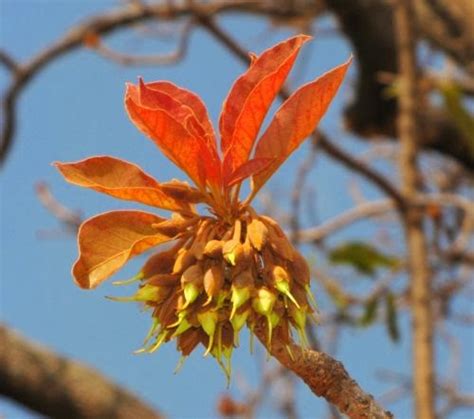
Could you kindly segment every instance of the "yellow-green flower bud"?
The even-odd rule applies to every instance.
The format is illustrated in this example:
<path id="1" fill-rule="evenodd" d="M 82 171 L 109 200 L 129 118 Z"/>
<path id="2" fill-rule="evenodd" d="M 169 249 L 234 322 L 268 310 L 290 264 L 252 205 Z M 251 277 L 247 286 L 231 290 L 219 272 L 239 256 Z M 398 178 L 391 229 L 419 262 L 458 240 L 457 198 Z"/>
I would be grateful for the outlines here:
<path id="1" fill-rule="evenodd" d="M 267 288 L 263 287 L 258 289 L 256 297 L 253 298 L 252 305 L 255 311 L 258 313 L 266 316 L 270 314 L 272 310 L 276 300 L 276 295 Z"/>
<path id="2" fill-rule="evenodd" d="M 192 283 L 184 284 L 183 291 L 185 302 L 183 308 L 186 308 L 196 300 L 200 293 L 200 289 L 194 284 Z"/>
<path id="3" fill-rule="evenodd" d="M 209 336 L 209 342 L 208 347 L 204 355 L 205 356 L 209 354 L 212 349 L 214 343 L 214 339 L 218 317 L 217 313 L 214 311 L 208 310 L 202 313 L 198 313 L 197 317 L 200 324 L 205 333 Z"/>
<path id="4" fill-rule="evenodd" d="M 218 316 L 216 312 L 211 310 L 207 310 L 201 313 L 198 313 L 197 317 L 200 324 L 207 335 L 210 336 L 214 335 L 216 329 L 216 325 L 218 320 Z"/>
<path id="5" fill-rule="evenodd" d="M 290 280 L 289 276 L 287 272 L 283 267 L 279 266 L 274 266 L 272 272 L 273 282 L 276 289 L 280 292 L 286 296 L 299 308 L 300 306 L 290 291 Z"/>
<path id="6" fill-rule="evenodd" d="M 250 291 L 249 287 L 240 288 L 234 285 L 232 287 L 231 296 L 232 308 L 230 316 L 231 321 L 234 316 L 237 309 L 243 305 L 250 297 Z"/>

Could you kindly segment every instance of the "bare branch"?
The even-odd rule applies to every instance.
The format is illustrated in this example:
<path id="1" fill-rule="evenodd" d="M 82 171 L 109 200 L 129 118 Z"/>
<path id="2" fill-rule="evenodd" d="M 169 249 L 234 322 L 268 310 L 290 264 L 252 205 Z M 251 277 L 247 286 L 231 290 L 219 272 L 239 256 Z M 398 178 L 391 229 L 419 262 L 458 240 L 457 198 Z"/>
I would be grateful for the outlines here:
<path id="1" fill-rule="evenodd" d="M 167 54 L 147 55 L 135 55 L 119 52 L 112 49 L 100 41 L 97 46 L 93 49 L 98 53 L 105 58 L 125 66 L 136 65 L 148 65 L 152 66 L 161 65 L 170 65 L 180 61 L 186 55 L 192 28 L 194 25 L 194 19 L 191 19 L 186 22 L 179 36 L 178 44 L 175 51 L 173 51 Z"/>
<path id="2" fill-rule="evenodd" d="M 159 413 L 132 394 L 105 378 L 98 372 L 78 362 L 60 356 L 45 348 L 30 342 L 11 330 L 6 325 L 0 325 L 0 394 L 18 402 L 37 412 L 50 417 L 89 418 L 108 418 L 127 419 L 132 418 L 157 419 L 162 417 Z"/>
<path id="3" fill-rule="evenodd" d="M 409 208 L 403 213 L 411 286 L 412 333 L 413 337 L 412 343 L 413 385 L 416 416 L 420 419 L 435 419 L 435 414 L 433 325 L 432 306 L 432 281 L 427 251 L 427 246 L 423 223 L 423 213 L 415 208 Z M 417 165 L 417 158 L 420 128 L 418 121 L 418 111 L 417 68 L 415 50 L 415 35 L 413 25 L 413 5 L 411 0 L 397 0 L 394 7 L 395 25 L 397 37 L 398 57 L 400 72 L 398 131 L 400 142 L 400 150 L 399 163 L 403 192 L 408 200 L 414 199 L 418 191 L 420 178 Z"/>

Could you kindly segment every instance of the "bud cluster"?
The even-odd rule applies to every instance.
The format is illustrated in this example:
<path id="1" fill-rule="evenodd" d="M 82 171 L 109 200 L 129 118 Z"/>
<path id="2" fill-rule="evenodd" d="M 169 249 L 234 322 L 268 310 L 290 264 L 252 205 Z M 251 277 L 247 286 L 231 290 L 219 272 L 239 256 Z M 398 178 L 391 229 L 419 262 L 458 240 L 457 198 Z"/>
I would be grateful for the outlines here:
<path id="1" fill-rule="evenodd" d="M 152 255 L 135 278 L 142 282 L 135 295 L 120 300 L 139 301 L 152 311 L 153 323 L 141 351 L 153 352 L 166 342 L 176 338 L 178 348 L 184 357 L 188 356 L 200 342 L 206 347 L 205 355 L 210 354 L 215 357 L 228 376 L 230 375 L 230 360 L 233 348 L 239 345 L 239 333 L 245 324 L 251 331 L 260 324 L 265 327 L 267 348 L 274 338 L 288 346 L 291 341 L 291 329 L 297 330 L 302 345 L 306 344 L 305 325 L 307 316 L 313 313 L 307 297 L 312 298 L 309 288 L 310 273 L 306 261 L 291 244 L 278 224 L 269 217 L 257 215 L 250 207 L 230 225 L 219 219 L 204 217 L 188 219 L 178 215 L 156 226 L 161 230 L 178 238 L 173 248 Z"/>

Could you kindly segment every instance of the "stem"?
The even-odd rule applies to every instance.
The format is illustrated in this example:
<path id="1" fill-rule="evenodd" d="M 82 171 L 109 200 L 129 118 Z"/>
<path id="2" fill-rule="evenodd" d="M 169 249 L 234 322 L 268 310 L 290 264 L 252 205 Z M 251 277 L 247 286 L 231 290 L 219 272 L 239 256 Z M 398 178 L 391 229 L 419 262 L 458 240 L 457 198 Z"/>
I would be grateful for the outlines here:
<path id="1" fill-rule="evenodd" d="M 430 271 L 427 252 L 427 244 L 423 226 L 423 213 L 414 206 L 408 206 L 403 213 L 406 241 L 407 245 L 409 269 L 411 277 L 411 297 L 413 348 L 412 352 L 413 374 L 413 388 L 415 403 L 415 412 L 418 419 L 435 419 L 434 395 L 433 328 L 431 297 L 432 297 Z M 399 162 L 402 186 L 402 191 L 409 202 L 413 202 L 418 191 L 419 175 L 417 165 L 417 147 L 419 132 L 417 121 L 417 91 L 416 87 L 417 77 L 415 50 L 415 37 L 411 19 L 414 14 L 411 0 L 398 0 L 395 5 L 395 27 L 397 35 L 400 79 L 398 130 L 400 145 L 400 155 Z"/>
<path id="2" fill-rule="evenodd" d="M 302 379 L 316 396 L 325 398 L 330 403 L 337 407 L 338 411 L 353 419 L 390 419 L 394 416 L 389 412 L 384 410 L 371 395 L 365 392 L 347 372 L 342 363 L 322 352 L 316 350 L 304 349 L 293 343 L 287 346 L 278 339 L 273 339 L 270 346 L 267 345 L 267 333 L 265 321 L 256 326 L 254 331 L 260 341 L 280 363 L 292 371 Z"/>

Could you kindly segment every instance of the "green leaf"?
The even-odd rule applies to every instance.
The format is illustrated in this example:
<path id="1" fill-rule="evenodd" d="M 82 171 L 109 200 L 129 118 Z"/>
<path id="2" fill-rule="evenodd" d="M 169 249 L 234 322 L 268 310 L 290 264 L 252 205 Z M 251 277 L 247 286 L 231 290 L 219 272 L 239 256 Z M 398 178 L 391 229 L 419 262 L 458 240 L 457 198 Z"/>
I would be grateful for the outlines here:
<path id="1" fill-rule="evenodd" d="M 474 157 L 474 118 L 466 108 L 463 102 L 462 92 L 457 84 L 451 82 L 447 82 L 440 85 L 439 89 L 444 101 L 444 105 L 448 113 L 467 140 L 469 148 L 469 154 Z"/>
<path id="2" fill-rule="evenodd" d="M 385 298 L 386 318 L 386 324 L 388 333 L 393 342 L 398 342 L 400 338 L 400 335 L 398 323 L 398 319 L 394 295 L 388 291 Z"/>
<path id="3" fill-rule="evenodd" d="M 359 325 L 363 327 L 366 327 L 370 325 L 375 321 L 378 309 L 379 303 L 379 302 L 378 298 L 372 298 L 367 301 L 364 307 L 364 313 L 360 319 L 359 320 Z"/>
<path id="4" fill-rule="evenodd" d="M 374 275 L 377 268 L 388 268 L 392 269 L 397 267 L 400 262 L 398 258 L 384 254 L 374 247 L 363 242 L 354 241 L 352 242 L 347 242 L 331 250 L 329 254 L 330 261 L 335 264 L 350 265 L 360 273 L 370 275 Z"/>

